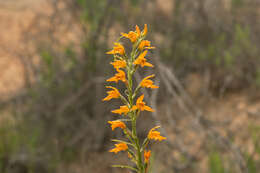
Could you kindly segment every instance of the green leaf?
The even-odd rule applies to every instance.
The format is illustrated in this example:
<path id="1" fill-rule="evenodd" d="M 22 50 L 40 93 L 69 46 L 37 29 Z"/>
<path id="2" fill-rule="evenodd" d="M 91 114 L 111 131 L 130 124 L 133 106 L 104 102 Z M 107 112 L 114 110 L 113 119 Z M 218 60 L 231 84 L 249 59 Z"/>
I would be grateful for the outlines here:
<path id="1" fill-rule="evenodd" d="M 124 122 L 131 121 L 131 119 L 118 119 L 115 121 L 123 121 Z"/>
<path id="2" fill-rule="evenodd" d="M 112 165 L 112 167 L 121 168 L 131 169 L 132 170 L 138 172 L 138 170 L 137 169 L 127 165 Z"/>
<path id="3" fill-rule="evenodd" d="M 115 142 L 124 143 L 128 145 L 133 146 L 135 149 L 136 147 L 136 146 L 128 142 L 121 140 L 115 139 L 111 139 L 111 141 Z"/>

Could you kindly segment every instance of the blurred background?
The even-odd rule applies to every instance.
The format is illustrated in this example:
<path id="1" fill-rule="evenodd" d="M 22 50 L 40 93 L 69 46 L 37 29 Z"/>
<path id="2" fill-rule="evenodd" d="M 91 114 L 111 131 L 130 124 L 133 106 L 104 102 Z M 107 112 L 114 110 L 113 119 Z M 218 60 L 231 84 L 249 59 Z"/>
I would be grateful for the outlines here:
<path id="1" fill-rule="evenodd" d="M 148 24 L 148 38 L 156 48 L 149 55 L 149 59 L 157 67 L 144 71 L 139 71 L 135 77 L 135 81 L 140 81 L 141 77 L 155 72 L 156 76 L 155 83 L 161 86 L 152 92 L 148 90 L 141 91 L 147 96 L 146 101 L 155 109 L 156 113 L 143 113 L 138 122 L 138 133 L 141 138 L 145 137 L 149 129 L 158 123 L 162 126 L 161 133 L 169 139 L 159 144 L 153 144 L 152 173 L 260 173 L 260 49 L 260 0 L 255 0 L 0 0 L 0 153 L 0 173 L 126 173 L 130 171 L 110 167 L 114 164 L 127 163 L 127 157 L 125 153 L 115 155 L 108 152 L 112 147 L 111 138 L 121 138 L 122 134 L 118 131 L 112 133 L 107 121 L 117 118 L 109 112 L 120 104 L 116 100 L 108 103 L 100 101 L 106 96 L 105 80 L 114 73 L 110 65 L 111 57 L 105 54 L 113 46 L 113 42 L 120 36 L 120 32 L 127 32 L 134 29 L 136 24 L 143 28 L 144 23 Z"/>

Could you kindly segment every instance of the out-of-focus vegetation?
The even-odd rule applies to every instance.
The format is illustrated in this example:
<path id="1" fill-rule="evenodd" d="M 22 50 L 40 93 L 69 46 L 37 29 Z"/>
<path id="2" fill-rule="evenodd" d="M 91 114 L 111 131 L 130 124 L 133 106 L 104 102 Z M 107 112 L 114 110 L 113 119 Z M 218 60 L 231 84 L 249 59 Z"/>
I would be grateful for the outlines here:
<path id="1" fill-rule="evenodd" d="M 111 58 L 104 53 L 111 48 L 111 40 L 115 40 L 127 28 L 134 28 L 135 24 L 142 26 L 147 22 L 149 29 L 149 39 L 152 40 L 157 49 L 153 51 L 152 61 L 167 64 L 168 69 L 172 69 L 184 87 L 192 87 L 184 81 L 191 74 L 199 74 L 206 81 L 200 86 L 215 97 L 222 96 L 227 93 L 250 88 L 258 88 L 260 84 L 259 29 L 260 12 L 258 0 L 234 0 L 228 1 L 190 0 L 56 0 L 48 0 L 52 13 L 47 17 L 42 14 L 38 14 L 31 26 L 24 34 L 23 39 L 28 48 L 19 55 L 27 64 L 26 69 L 29 71 L 24 89 L 12 98 L 1 101 L 1 111 L 10 114 L 12 120 L 3 120 L 0 124 L 0 169 L 2 173 L 35 173 L 66 172 L 70 173 L 93 172 L 112 172 L 121 171 L 110 168 L 111 156 L 107 153 L 109 140 L 112 134 L 105 123 L 109 118 L 112 105 L 104 104 L 100 101 L 104 96 L 104 79 L 112 73 L 107 65 Z M 193 143 L 185 143 L 182 139 L 190 137 L 177 127 L 173 127 L 166 115 L 162 114 L 160 121 L 169 126 L 166 130 L 168 134 L 172 135 L 175 143 L 168 142 L 161 148 L 162 154 L 153 156 L 153 166 L 151 172 L 186 172 L 233 173 L 242 172 L 255 173 L 259 172 L 260 159 L 259 128 L 254 125 L 248 129 L 248 138 L 254 142 L 253 147 L 254 151 L 249 153 L 245 148 L 235 148 L 242 155 L 246 165 L 243 170 L 243 161 L 230 156 L 231 150 L 222 146 L 218 147 L 215 140 L 198 136 L 190 139 L 202 141 L 197 153 L 193 151 Z M 161 84 L 157 99 L 158 107 L 167 103 L 171 107 L 177 103 L 166 92 L 168 85 Z M 178 122 L 185 117 L 179 108 L 174 108 L 172 116 L 174 121 Z M 66 41 L 65 32 L 70 32 L 76 35 L 74 41 Z M 204 157 L 207 161 L 205 170 L 200 171 L 200 166 Z M 150 121 L 144 118 L 144 127 L 148 127 Z M 44 27 L 40 22 L 44 20 L 50 25 Z M 142 138 L 146 128 L 139 130 Z M 235 143 L 231 137 L 227 135 L 231 144 Z M 183 124 L 185 130 L 192 126 Z M 207 126 L 216 127 L 211 121 Z M 162 106 L 162 113 L 167 114 Z M 157 75 L 162 81 L 164 77 Z M 117 138 L 122 135 L 117 133 Z M 184 145 L 179 145 L 180 140 Z"/>

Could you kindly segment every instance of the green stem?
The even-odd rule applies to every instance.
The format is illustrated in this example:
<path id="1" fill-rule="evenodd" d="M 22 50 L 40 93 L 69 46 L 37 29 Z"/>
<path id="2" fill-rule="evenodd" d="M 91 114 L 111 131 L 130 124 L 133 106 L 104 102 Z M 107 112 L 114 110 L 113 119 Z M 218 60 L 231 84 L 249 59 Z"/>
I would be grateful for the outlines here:
<path id="1" fill-rule="evenodd" d="M 136 152 L 137 162 L 138 173 L 144 173 L 144 165 L 142 159 L 142 153 L 141 148 L 137 134 L 136 130 L 136 126 L 137 116 L 136 111 L 131 111 L 130 114 L 132 126 L 132 132 L 131 136 L 134 141 L 130 141 L 135 145 Z M 130 104 L 130 108 L 134 107 L 133 106 L 133 101 L 135 96 L 138 89 L 137 89 L 134 94 L 132 89 L 133 81 L 133 74 L 135 70 L 132 68 L 134 68 L 133 63 L 134 60 L 136 55 L 136 45 L 134 45 L 133 48 L 130 59 L 128 59 L 127 75 L 128 79 L 128 88 L 127 86 L 128 92 L 128 103 Z"/>
<path id="2" fill-rule="evenodd" d="M 137 173 L 143 173 L 143 169 L 142 156 L 141 150 L 138 137 L 137 138 L 136 127 L 136 116 L 134 113 L 132 121 L 132 133 L 135 143 L 137 150 L 136 148 L 137 156 L 137 165 L 139 172 Z"/>

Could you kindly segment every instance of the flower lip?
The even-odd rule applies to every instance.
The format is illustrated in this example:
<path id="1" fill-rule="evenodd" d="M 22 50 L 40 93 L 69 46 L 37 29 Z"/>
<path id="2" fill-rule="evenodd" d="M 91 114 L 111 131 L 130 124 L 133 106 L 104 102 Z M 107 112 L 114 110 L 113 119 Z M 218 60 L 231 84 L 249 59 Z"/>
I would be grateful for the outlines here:
<path id="1" fill-rule="evenodd" d="M 139 45 L 139 47 L 138 45 L 139 50 L 148 49 L 155 49 L 155 47 L 151 47 L 151 45 L 150 41 L 146 40 L 142 40 Z"/>
<path id="2" fill-rule="evenodd" d="M 116 67 L 116 71 L 119 73 L 117 73 L 112 77 L 106 80 L 109 82 L 116 82 L 117 83 L 120 79 L 122 82 L 126 82 L 126 77 L 125 72 L 117 68 Z"/>
<path id="3" fill-rule="evenodd" d="M 127 144 L 126 144 L 122 142 L 122 143 L 115 144 L 115 148 L 114 148 L 108 151 L 110 152 L 114 152 L 116 154 L 121 151 L 125 151 L 129 149 L 128 148 Z"/>
<path id="4" fill-rule="evenodd" d="M 106 86 L 106 88 L 109 88 L 113 90 L 107 91 L 108 96 L 103 99 L 103 101 L 108 101 L 114 98 L 115 99 L 120 97 L 120 93 L 117 89 L 117 88 L 110 86 Z"/>
<path id="5" fill-rule="evenodd" d="M 152 74 L 154 75 L 150 75 L 146 77 L 141 81 L 140 86 L 144 88 L 146 87 L 147 88 L 155 89 L 156 88 L 160 88 L 158 86 L 154 85 L 152 80 L 149 80 L 149 79 L 154 77 L 156 75 Z"/>
<path id="6" fill-rule="evenodd" d="M 125 129 L 126 127 L 125 123 L 122 122 L 118 120 L 114 120 L 116 121 L 108 121 L 109 124 L 111 124 L 112 131 L 113 131 L 117 128 Z"/>
<path id="7" fill-rule="evenodd" d="M 134 62 L 135 65 L 140 65 L 142 67 L 146 66 L 151 67 L 153 67 L 153 65 L 147 62 L 145 61 L 147 61 L 145 57 L 148 51 L 146 50 L 143 52 L 142 52 Z"/>
<path id="8" fill-rule="evenodd" d="M 136 103 L 137 104 L 133 106 L 132 109 L 133 110 L 137 110 L 137 109 L 141 111 L 145 111 L 143 110 L 147 111 L 154 112 L 154 111 L 151 107 L 147 106 L 145 102 L 143 102 L 144 95 L 142 95 L 137 99 Z"/>
<path id="9" fill-rule="evenodd" d="M 149 131 L 148 135 L 148 139 L 152 140 L 156 140 L 154 141 L 158 140 L 159 141 L 166 140 L 166 137 L 161 136 L 160 134 L 161 133 L 155 130 L 158 128 L 160 128 L 160 126 L 157 126 L 153 128 Z"/>
<path id="10" fill-rule="evenodd" d="M 120 106 L 120 108 L 115 110 L 110 111 L 113 113 L 120 114 L 121 115 L 122 114 L 127 115 L 127 113 L 131 110 L 127 107 L 129 106 L 123 105 L 125 106 Z"/>
<path id="11" fill-rule="evenodd" d="M 117 42 L 113 44 L 115 45 L 112 50 L 107 52 L 106 54 L 117 54 L 124 55 L 125 53 L 125 51 L 124 46 L 119 43 L 117 43 Z"/>
<path id="12" fill-rule="evenodd" d="M 113 64 L 113 66 L 115 69 L 124 68 L 126 67 L 126 61 L 124 60 L 115 60 L 115 61 L 110 63 L 112 66 Z"/>

